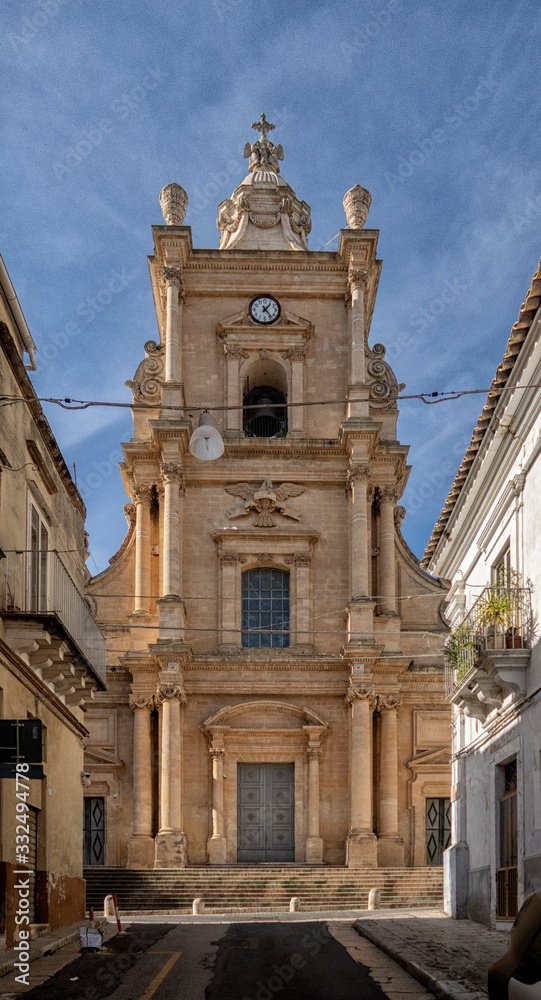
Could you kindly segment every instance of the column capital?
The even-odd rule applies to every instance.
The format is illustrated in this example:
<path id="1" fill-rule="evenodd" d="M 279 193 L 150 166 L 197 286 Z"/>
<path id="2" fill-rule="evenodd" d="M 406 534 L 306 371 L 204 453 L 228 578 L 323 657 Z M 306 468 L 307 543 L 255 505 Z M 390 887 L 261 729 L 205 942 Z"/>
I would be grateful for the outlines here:
<path id="1" fill-rule="evenodd" d="M 347 281 L 348 287 L 348 291 L 351 296 L 355 290 L 359 290 L 364 291 L 368 284 L 368 271 L 364 268 L 351 268 L 348 273 L 348 277 Z"/>
<path id="2" fill-rule="evenodd" d="M 290 348 L 286 351 L 282 353 L 282 358 L 285 360 L 289 360 L 293 362 L 304 362 L 306 355 L 306 347 L 302 345 L 298 345 Z"/>
<path id="3" fill-rule="evenodd" d="M 150 712 L 154 710 L 155 706 L 155 702 L 154 695 L 149 695 L 141 693 L 129 695 L 129 707 L 134 712 L 140 710 L 147 710 Z"/>
<path id="4" fill-rule="evenodd" d="M 178 700 L 182 705 L 186 704 L 187 700 L 185 689 L 181 684 L 167 683 L 163 683 L 157 685 L 157 692 L 155 698 L 157 705 L 161 705 L 167 701 Z"/>
<path id="5" fill-rule="evenodd" d="M 402 697 L 399 695 L 390 694 L 386 695 L 377 695 L 377 706 L 378 710 L 385 710 L 390 711 L 398 709 L 402 703 Z"/>
<path id="6" fill-rule="evenodd" d="M 229 552 L 220 552 L 219 555 L 220 561 L 222 566 L 233 566 L 237 564 L 238 558 L 238 554 Z"/>
<path id="7" fill-rule="evenodd" d="M 242 346 L 237 344 L 231 344 L 229 345 L 224 343 L 223 347 L 227 358 L 241 360 L 246 360 L 249 356 L 249 352 L 242 348 Z"/>
<path id="8" fill-rule="evenodd" d="M 377 701 L 374 688 L 366 686 L 357 686 L 350 683 L 345 698 L 346 706 L 353 704 L 356 700 L 367 701 L 372 710 L 375 708 Z"/>
<path id="9" fill-rule="evenodd" d="M 379 486 L 379 494 L 380 502 L 383 503 L 395 505 L 399 499 L 400 491 L 396 485 Z"/>
<path id="10" fill-rule="evenodd" d="M 313 746 L 309 746 L 306 751 L 306 756 L 309 761 L 319 761 L 322 755 L 323 749 L 321 746 L 315 747 Z"/>
<path id="11" fill-rule="evenodd" d="M 169 462 L 160 462 L 160 482 L 166 485 L 171 483 L 176 484 L 180 487 L 184 487 L 183 463 L 179 461 L 173 461 Z"/>
<path id="12" fill-rule="evenodd" d="M 371 469 L 369 464 L 361 463 L 352 463 L 349 467 L 347 472 L 346 489 L 346 493 L 352 493 L 357 484 L 366 485 L 367 491 L 371 491 L 373 497 L 374 486 L 371 480 Z"/>
<path id="13" fill-rule="evenodd" d="M 182 284 L 182 274 L 180 266 L 167 266 L 162 268 L 162 276 L 167 285 L 173 285 L 180 291 Z"/>
<path id="14" fill-rule="evenodd" d="M 150 504 L 152 498 L 153 488 L 153 484 L 149 483 L 135 483 L 132 488 L 132 498 L 135 504 L 146 503 Z"/>
<path id="15" fill-rule="evenodd" d="M 209 754 L 213 760 L 222 761 L 225 759 L 225 755 L 226 751 L 222 748 L 210 747 L 209 750 Z"/>

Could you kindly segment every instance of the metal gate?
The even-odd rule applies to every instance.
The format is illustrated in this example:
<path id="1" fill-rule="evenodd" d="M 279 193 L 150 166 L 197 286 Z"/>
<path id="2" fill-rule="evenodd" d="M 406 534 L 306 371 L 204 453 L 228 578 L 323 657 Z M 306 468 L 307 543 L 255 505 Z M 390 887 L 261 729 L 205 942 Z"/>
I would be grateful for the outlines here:
<path id="1" fill-rule="evenodd" d="M 105 801 L 103 797 L 84 797 L 84 827 L 83 860 L 84 865 L 104 865 L 105 826 Z"/>
<path id="2" fill-rule="evenodd" d="M 247 764 L 239 763 L 237 776 L 238 786 L 238 841 L 237 858 L 238 862 L 290 862 L 295 860 L 294 841 L 294 764 Z"/>
<path id="3" fill-rule="evenodd" d="M 426 864 L 430 866 L 443 865 L 443 851 L 450 845 L 451 831 L 450 798 L 426 798 Z"/>

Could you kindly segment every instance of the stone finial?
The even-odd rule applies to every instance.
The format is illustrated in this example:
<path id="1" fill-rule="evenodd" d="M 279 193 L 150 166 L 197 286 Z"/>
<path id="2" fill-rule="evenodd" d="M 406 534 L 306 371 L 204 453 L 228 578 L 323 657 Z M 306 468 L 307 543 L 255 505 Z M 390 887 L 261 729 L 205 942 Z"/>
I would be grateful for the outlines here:
<path id="1" fill-rule="evenodd" d="M 346 193 L 343 200 L 344 211 L 345 211 L 348 227 L 352 229 L 363 229 L 366 221 L 371 203 L 371 195 L 369 191 L 357 184 Z"/>
<path id="2" fill-rule="evenodd" d="M 159 199 L 165 221 L 169 225 L 179 226 L 183 224 L 188 204 L 188 196 L 185 190 L 179 184 L 172 183 L 165 186 L 160 193 Z"/>

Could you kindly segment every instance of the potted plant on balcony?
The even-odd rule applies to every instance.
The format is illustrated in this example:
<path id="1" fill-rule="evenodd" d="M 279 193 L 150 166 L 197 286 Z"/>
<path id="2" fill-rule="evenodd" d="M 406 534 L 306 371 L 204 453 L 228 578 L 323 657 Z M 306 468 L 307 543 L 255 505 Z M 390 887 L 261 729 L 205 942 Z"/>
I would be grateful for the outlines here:
<path id="1" fill-rule="evenodd" d="M 486 648 L 503 648 L 507 629 L 513 626 L 515 604 L 509 591 L 498 588 L 494 588 L 487 591 L 485 595 L 478 600 L 476 607 L 477 624 L 484 634 Z"/>

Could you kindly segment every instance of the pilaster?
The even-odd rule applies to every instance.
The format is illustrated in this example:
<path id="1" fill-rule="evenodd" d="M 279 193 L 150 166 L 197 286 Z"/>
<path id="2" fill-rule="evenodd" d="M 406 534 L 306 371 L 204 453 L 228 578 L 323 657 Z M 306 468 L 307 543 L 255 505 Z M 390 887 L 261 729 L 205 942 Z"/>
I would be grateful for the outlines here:
<path id="1" fill-rule="evenodd" d="M 181 788 L 182 775 L 181 762 L 181 720 L 180 707 L 186 703 L 186 697 L 180 675 L 173 672 L 161 671 L 156 694 L 156 704 L 161 706 L 162 723 L 161 730 L 160 816 L 160 829 L 155 840 L 155 868 L 180 868 L 186 866 L 186 837 L 182 829 Z"/>
<path id="2" fill-rule="evenodd" d="M 133 766 L 132 770 L 133 790 L 133 833 L 128 845 L 128 851 L 126 867 L 133 869 L 146 869 L 153 867 L 154 855 L 154 839 L 152 835 L 152 779 L 151 768 L 152 754 L 150 720 L 150 714 L 155 707 L 154 696 L 142 693 L 130 695 L 129 706 L 133 713 Z"/>
<path id="3" fill-rule="evenodd" d="M 372 714 L 376 701 L 373 686 L 350 683 L 346 697 L 346 705 L 351 707 L 350 766 L 350 829 L 346 844 L 346 862 L 349 867 L 377 867 L 377 842 L 372 825 L 373 808 L 372 802 Z"/>
<path id="4" fill-rule="evenodd" d="M 381 715 L 381 737 L 378 794 L 378 837 L 377 850 L 378 866 L 383 867 L 399 867 L 404 865 L 404 842 L 399 836 L 398 821 L 398 750 L 397 727 L 397 711 L 402 699 L 396 695 L 378 695 L 377 705 Z"/>

